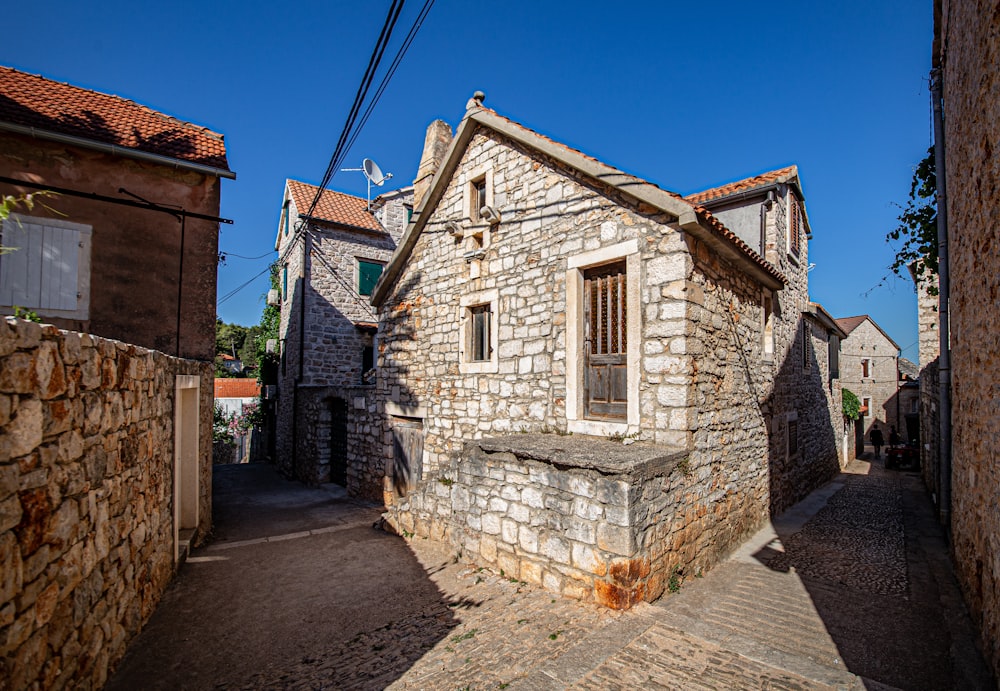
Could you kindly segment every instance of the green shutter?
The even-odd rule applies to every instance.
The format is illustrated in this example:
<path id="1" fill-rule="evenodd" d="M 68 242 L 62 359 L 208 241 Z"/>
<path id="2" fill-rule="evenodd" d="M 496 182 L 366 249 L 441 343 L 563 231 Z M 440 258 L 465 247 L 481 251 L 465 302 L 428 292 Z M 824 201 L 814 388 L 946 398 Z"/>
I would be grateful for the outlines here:
<path id="1" fill-rule="evenodd" d="M 372 294 L 375 285 L 383 269 L 381 264 L 359 260 L 358 265 L 358 291 L 360 295 L 368 296 Z"/>

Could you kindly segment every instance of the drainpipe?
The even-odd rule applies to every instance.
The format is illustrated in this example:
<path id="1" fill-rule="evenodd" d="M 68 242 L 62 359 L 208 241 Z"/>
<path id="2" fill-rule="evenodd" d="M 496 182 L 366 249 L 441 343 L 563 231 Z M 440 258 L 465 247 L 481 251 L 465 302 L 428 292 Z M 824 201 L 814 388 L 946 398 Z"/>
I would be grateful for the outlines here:
<path id="1" fill-rule="evenodd" d="M 933 113 L 935 170 L 937 193 L 937 221 L 939 268 L 939 336 L 940 342 L 939 373 L 940 421 L 939 457 L 940 485 L 939 519 L 950 534 L 952 461 L 951 386 L 950 329 L 949 312 L 950 285 L 947 222 L 947 206 L 944 129 L 944 117 L 942 99 L 942 68 L 936 68 L 931 71 L 931 86 Z"/>

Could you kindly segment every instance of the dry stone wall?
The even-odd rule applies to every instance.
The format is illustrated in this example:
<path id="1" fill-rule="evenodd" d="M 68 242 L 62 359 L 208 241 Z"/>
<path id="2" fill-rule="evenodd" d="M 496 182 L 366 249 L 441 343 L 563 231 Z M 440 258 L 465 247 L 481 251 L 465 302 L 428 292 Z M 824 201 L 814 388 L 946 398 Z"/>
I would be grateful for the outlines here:
<path id="1" fill-rule="evenodd" d="M 522 434 L 471 442 L 441 475 L 427 479 L 414 495 L 395 501 L 385 516 L 396 533 L 449 541 L 467 559 L 502 570 L 507 577 L 539 585 L 564 596 L 593 601 L 617 609 L 627 609 L 638 602 L 656 600 L 669 585 L 671 579 L 701 571 L 699 561 L 720 550 L 704 518 L 706 514 L 686 501 L 699 483 L 690 473 L 686 453 L 650 444 L 624 445 L 604 440 L 553 435 Z"/>
<path id="2" fill-rule="evenodd" d="M 1000 364 L 1000 319 L 996 309 L 1000 295 L 1000 229 L 996 223 L 1000 210 L 1000 103 L 1000 16 L 995 2 L 982 0 L 944 2 L 940 43 L 944 50 L 944 94 L 948 208 L 951 266 L 952 421 L 952 543 L 958 576 L 973 617 L 979 624 L 986 656 L 1000 677 L 1000 463 L 1000 427 L 997 407 L 998 395 L 995 372 Z"/>
<path id="3" fill-rule="evenodd" d="M 202 533 L 210 526 L 212 365 L 179 359 L 119 342 L 9 318 L 0 321 L 0 688 L 101 688 L 126 646 L 148 619 L 174 572 L 173 474 L 175 375 L 182 374 L 200 376 L 201 437 L 199 441 Z"/>

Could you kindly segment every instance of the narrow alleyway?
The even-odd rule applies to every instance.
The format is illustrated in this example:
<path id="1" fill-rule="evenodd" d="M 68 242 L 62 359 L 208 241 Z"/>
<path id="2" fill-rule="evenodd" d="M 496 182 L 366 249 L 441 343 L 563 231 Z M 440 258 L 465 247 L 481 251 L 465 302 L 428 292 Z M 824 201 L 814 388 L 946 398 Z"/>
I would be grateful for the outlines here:
<path id="1" fill-rule="evenodd" d="M 858 461 L 843 475 L 792 509 L 703 578 L 686 579 L 678 592 L 623 613 L 558 598 L 544 591 L 456 561 L 444 548 L 427 540 L 406 541 L 372 529 L 378 508 L 349 501 L 337 488 L 308 488 L 280 479 L 268 465 L 220 468 L 216 480 L 216 532 L 212 544 L 195 551 L 107 688 L 116 689 L 465 689 L 632 689 L 637 688 L 702 689 L 991 689 L 995 687 L 975 648 L 973 632 L 956 587 L 943 538 L 917 476 Z"/>

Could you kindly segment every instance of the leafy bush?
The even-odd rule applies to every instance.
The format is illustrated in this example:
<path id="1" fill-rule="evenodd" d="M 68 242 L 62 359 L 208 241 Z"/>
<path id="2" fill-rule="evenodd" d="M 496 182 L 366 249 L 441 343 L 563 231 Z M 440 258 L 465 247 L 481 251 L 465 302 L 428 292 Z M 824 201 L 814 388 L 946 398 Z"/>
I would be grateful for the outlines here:
<path id="1" fill-rule="evenodd" d="M 847 389 L 842 389 L 842 406 L 843 416 L 849 420 L 857 420 L 860 414 L 860 402 L 858 398 L 854 393 Z"/>

